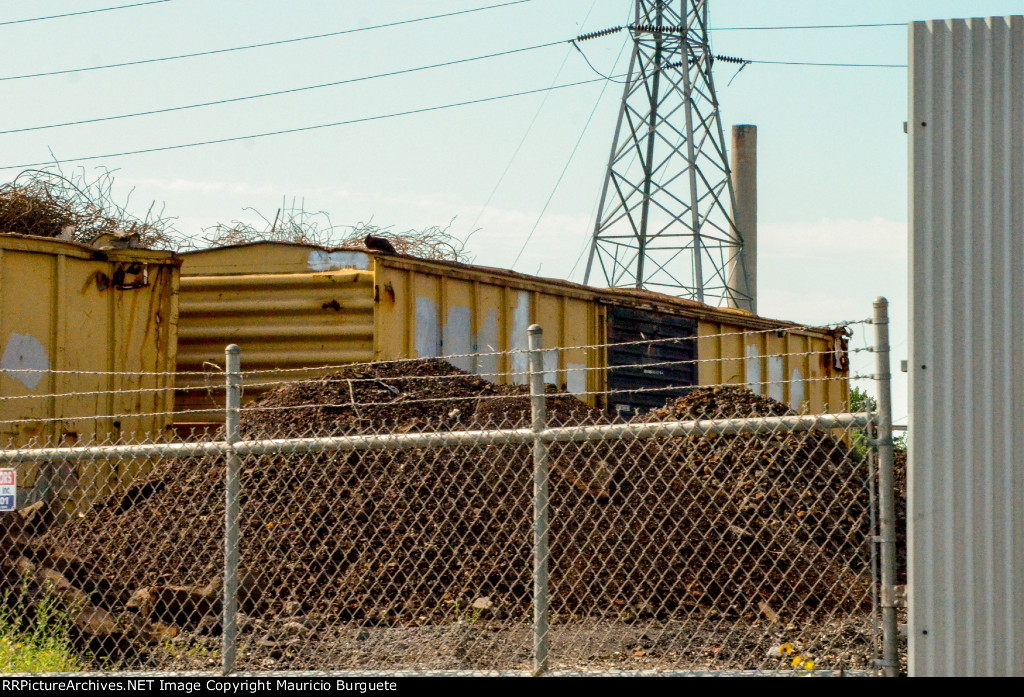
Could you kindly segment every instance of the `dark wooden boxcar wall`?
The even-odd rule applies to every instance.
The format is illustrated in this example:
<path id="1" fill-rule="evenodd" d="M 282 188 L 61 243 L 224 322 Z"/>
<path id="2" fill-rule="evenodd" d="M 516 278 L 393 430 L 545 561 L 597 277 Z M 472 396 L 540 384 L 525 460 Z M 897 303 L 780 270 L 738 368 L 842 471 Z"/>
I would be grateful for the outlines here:
<path id="1" fill-rule="evenodd" d="M 692 387 L 698 385 L 697 343 L 697 320 L 625 307 L 611 306 L 608 312 L 608 363 L 609 410 L 625 419 L 664 405 L 668 401 L 683 395 Z M 682 339 L 656 343 L 643 343 L 620 346 L 614 345 L 632 342 L 643 342 L 662 339 Z"/>

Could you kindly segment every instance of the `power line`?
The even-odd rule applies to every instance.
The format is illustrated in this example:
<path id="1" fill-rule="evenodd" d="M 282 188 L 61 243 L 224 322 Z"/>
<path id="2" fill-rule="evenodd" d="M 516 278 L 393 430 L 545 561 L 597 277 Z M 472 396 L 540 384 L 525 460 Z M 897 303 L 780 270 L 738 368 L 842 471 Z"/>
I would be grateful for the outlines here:
<path id="1" fill-rule="evenodd" d="M 453 60 L 434 64 L 312 85 L 250 95 L 130 113 L 14 129 L 0 131 L 0 135 L 42 130 L 109 121 L 219 105 L 300 92 L 388 77 L 461 64 L 541 49 L 563 44 L 564 40 L 467 58 Z"/>
<path id="2" fill-rule="evenodd" d="M 496 194 L 529 136 L 542 111 L 551 93 L 551 91 L 546 92 L 514 151 L 483 205 L 470 226 L 467 234 L 471 235 Z M 550 86 L 554 87 L 567 63 L 573 49 L 569 48 L 553 78 Z M 593 0 L 591 6 L 579 27 L 581 32 L 584 29 L 598 1 Z"/>
<path id="3" fill-rule="evenodd" d="M 196 142 L 60 160 L 56 158 L 43 162 L 4 166 L 0 170 L 20 169 L 47 166 L 61 163 L 93 160 L 189 148 L 294 133 L 410 115 L 522 96 L 598 82 L 615 82 L 626 75 L 615 75 L 559 85 L 455 103 L 323 124 Z M 99 121 L 143 115 L 262 97 L 349 82 L 353 82 L 482 59 L 561 44 L 563 40 L 546 44 L 466 59 L 461 59 L 431 66 L 426 66 L 325 84 L 206 103 L 96 119 L 0 132 L 2 134 Z M 906 65 L 888 64 L 826 63 L 755 60 L 718 56 L 718 60 L 725 59 L 740 63 L 767 64 L 799 66 L 881 68 L 906 68 Z M 527 2 L 531 0 L 517 0 L 517 2 Z"/>
<path id="4" fill-rule="evenodd" d="M 547 91 L 541 100 L 535 113 L 505 167 L 469 229 L 470 235 L 490 204 L 511 168 L 514 162 L 529 136 L 544 107 L 551 92 Z M 551 86 L 553 88 L 566 64 L 571 53 L 571 48 L 567 52 L 552 81 Z"/>
<path id="5" fill-rule="evenodd" d="M 363 27 L 275 41 L 169 56 L 116 63 L 12 76 L 0 77 L 0 81 L 16 80 L 85 72 L 161 62 L 260 48 L 344 35 L 425 21 L 445 18 L 532 2 L 534 0 L 512 0 L 502 3 L 483 7 L 457 11 Z"/>
<path id="6" fill-rule="evenodd" d="M 909 66 L 905 64 L 881 64 L 859 63 L 804 62 L 796 61 L 756 60 L 741 59 L 727 62 L 739 62 L 751 64 L 781 65 L 796 66 L 829 67 L 871 68 L 900 68 L 905 69 Z M 722 59 L 722 56 L 716 56 L 716 59 Z"/>
<path id="7" fill-rule="evenodd" d="M 584 125 L 579 137 L 572 150 L 567 161 L 554 185 L 554 186 L 524 243 L 509 268 L 513 269 L 521 257 L 539 226 L 564 177 L 568 170 L 600 105 L 609 84 L 617 81 L 607 76 L 604 81 L 596 102 Z M 619 60 L 628 41 L 623 43 L 612 67 L 613 72 Z"/>
<path id="8" fill-rule="evenodd" d="M 104 154 L 62 159 L 52 159 L 48 161 L 4 166 L 0 170 L 23 169 L 47 166 L 63 163 L 77 162 L 175 150 L 281 135 L 310 131 L 345 125 L 349 125 L 429 112 L 495 101 L 545 92 L 556 89 L 561 89 L 607 81 L 598 78 L 557 85 L 553 87 L 542 88 L 471 100 L 386 114 L 295 128 L 181 144 Z"/>
<path id="9" fill-rule="evenodd" d="M 584 59 L 593 72 L 606 80 L 620 84 L 626 84 L 626 81 L 619 81 L 603 74 L 593 65 L 585 53 L 579 46 L 576 40 L 570 42 L 572 45 Z"/>
<path id="10" fill-rule="evenodd" d="M 62 18 L 132 8 L 168 2 L 171 0 L 149 0 L 147 1 L 124 5 L 73 12 L 18 20 L 10 20 L 0 22 L 0 26 L 12 25 L 38 21 Z"/>
<path id="11" fill-rule="evenodd" d="M 764 26 L 714 27 L 710 29 L 712 32 L 719 31 L 761 31 L 784 30 L 820 30 L 843 29 L 871 28 L 888 27 L 907 27 L 907 22 L 893 22 L 889 23 L 873 23 L 822 25 L 801 25 L 779 26 Z"/>

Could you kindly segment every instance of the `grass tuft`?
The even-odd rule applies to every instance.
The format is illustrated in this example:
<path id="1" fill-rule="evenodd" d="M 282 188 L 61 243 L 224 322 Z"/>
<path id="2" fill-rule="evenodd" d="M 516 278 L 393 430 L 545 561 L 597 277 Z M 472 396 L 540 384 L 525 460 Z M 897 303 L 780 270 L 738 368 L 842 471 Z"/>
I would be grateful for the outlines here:
<path id="1" fill-rule="evenodd" d="M 15 595 L 6 589 L 0 597 L 0 673 L 74 672 L 83 670 L 85 666 L 75 655 L 70 638 L 71 616 L 69 611 L 57 597 L 47 592 L 35 603 L 27 603 L 27 584 L 22 584 L 21 592 Z"/>

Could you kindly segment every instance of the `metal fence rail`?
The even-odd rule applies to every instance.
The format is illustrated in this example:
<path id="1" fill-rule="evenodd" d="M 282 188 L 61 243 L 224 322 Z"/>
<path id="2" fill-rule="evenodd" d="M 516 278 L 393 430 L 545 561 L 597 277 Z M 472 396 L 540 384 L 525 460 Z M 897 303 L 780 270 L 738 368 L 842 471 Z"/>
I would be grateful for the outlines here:
<path id="1" fill-rule="evenodd" d="M 529 390 L 499 398 L 498 408 L 470 415 L 462 396 L 427 401 L 443 423 L 414 418 L 389 423 L 331 420 L 366 404 L 324 405 L 315 415 L 254 421 L 241 406 L 241 349 L 226 349 L 226 426 L 218 436 L 194 441 L 99 444 L 0 451 L 0 463 L 32 463 L 53 470 L 87 468 L 69 487 L 102 486 L 88 479 L 88 463 L 111 463 L 136 475 L 129 486 L 100 491 L 87 511 L 68 506 L 59 525 L 27 521 L 9 561 L 0 564 L 0 581 L 52 594 L 70 611 L 70 639 L 104 668 L 172 671 L 351 671 L 380 673 L 647 674 L 795 672 L 814 675 L 898 670 L 891 423 L 885 306 L 878 303 L 875 318 L 879 408 L 877 413 L 792 414 L 781 405 L 729 388 L 717 403 L 694 403 L 628 423 L 599 423 L 593 413 L 565 407 L 565 399 L 545 392 L 542 330 L 530 327 Z"/>

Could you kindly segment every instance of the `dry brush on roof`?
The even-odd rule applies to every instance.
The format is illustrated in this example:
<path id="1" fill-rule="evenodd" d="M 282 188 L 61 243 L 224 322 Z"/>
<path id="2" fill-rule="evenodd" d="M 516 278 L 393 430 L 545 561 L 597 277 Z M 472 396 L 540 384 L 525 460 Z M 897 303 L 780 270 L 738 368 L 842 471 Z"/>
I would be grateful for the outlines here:
<path id="1" fill-rule="evenodd" d="M 408 230 L 400 232 L 368 222 L 361 222 L 354 226 L 334 225 L 328 213 L 322 211 L 312 212 L 293 207 L 289 209 L 282 208 L 271 218 L 252 208 L 246 208 L 262 220 L 256 224 L 237 220 L 227 223 L 219 223 L 203 230 L 202 236 L 191 241 L 190 247 L 199 248 L 213 248 L 260 242 L 282 242 L 360 250 L 364 248 L 363 240 L 368 235 L 383 237 L 392 243 L 398 253 L 424 259 L 454 261 L 467 263 L 472 260 L 465 248 L 466 241 L 450 234 L 451 222 L 443 227 L 435 225 L 419 230 Z"/>
<path id="2" fill-rule="evenodd" d="M 122 204 L 113 195 L 114 179 L 112 170 L 101 169 L 92 177 L 82 168 L 69 174 L 48 170 L 25 170 L 8 183 L 0 185 L 0 234 L 18 234 L 45 237 L 90 244 L 106 234 L 129 239 L 133 248 L 172 249 L 176 247 L 177 232 L 173 225 L 174 219 L 166 216 L 162 207 L 151 204 L 142 218 L 128 212 L 131 192 Z"/>

